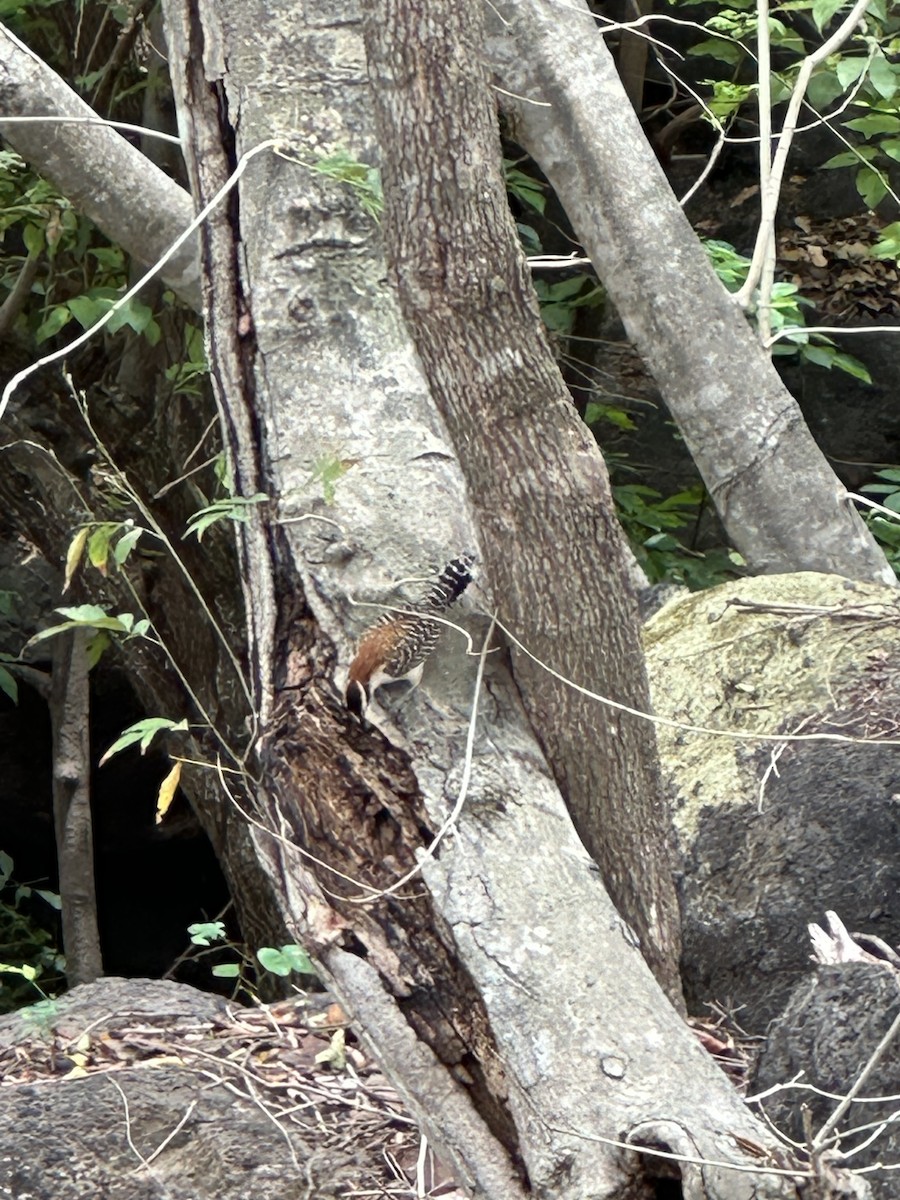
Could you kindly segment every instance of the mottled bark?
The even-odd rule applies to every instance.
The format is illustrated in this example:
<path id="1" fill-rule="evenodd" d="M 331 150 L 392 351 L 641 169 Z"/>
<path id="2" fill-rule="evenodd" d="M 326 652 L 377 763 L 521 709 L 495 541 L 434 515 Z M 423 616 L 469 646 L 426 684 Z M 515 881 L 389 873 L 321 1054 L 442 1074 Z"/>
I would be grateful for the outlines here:
<path id="1" fill-rule="evenodd" d="M 83 630 L 73 630 L 59 636 L 55 645 L 50 701 L 53 748 L 53 814 L 57 853 L 64 953 L 66 958 L 66 975 L 69 986 L 92 982 L 103 974 L 97 917 L 90 791 L 89 695 L 86 637 Z"/>
<path id="2" fill-rule="evenodd" d="M 572 681 L 642 712 L 650 709 L 636 601 L 630 587 L 623 543 L 601 454 L 574 409 L 550 351 L 506 200 L 495 115 L 480 57 L 481 22 L 476 4 L 421 5 L 414 0 L 373 3 L 366 39 L 383 145 L 386 221 L 392 276 L 435 396 L 457 448 L 478 519 L 485 560 L 500 606 L 500 618 L 534 655 Z M 513 648 L 514 672 L 528 713 L 587 848 L 597 862 L 616 908 L 637 933 L 644 955 L 671 996 L 678 997 L 678 908 L 672 876 L 670 824 L 661 789 L 652 724 L 590 701 Z"/>
<path id="3" fill-rule="evenodd" d="M 896 578 L 808 430 L 798 406 L 782 383 L 746 318 L 716 278 L 704 252 L 681 209 L 631 107 L 595 21 L 580 0 L 562 5 L 550 0 L 501 0 L 486 10 L 498 17 L 488 56 L 503 88 L 516 139 L 531 152 L 551 183 L 680 430 L 732 540 L 755 573 L 816 570 L 896 585 Z"/>
<path id="4" fill-rule="evenodd" d="M 52 182 L 78 209 L 137 260 L 149 266 L 183 231 L 194 216 L 191 197 L 115 130 L 96 123 L 97 114 L 45 64 L 6 29 L 0 25 L 0 130 L 5 140 L 41 175 Z M 196 240 L 188 242 L 165 266 L 160 277 L 193 308 L 201 306 Z M 27 122 L 1 118 L 52 116 L 62 121 Z"/>

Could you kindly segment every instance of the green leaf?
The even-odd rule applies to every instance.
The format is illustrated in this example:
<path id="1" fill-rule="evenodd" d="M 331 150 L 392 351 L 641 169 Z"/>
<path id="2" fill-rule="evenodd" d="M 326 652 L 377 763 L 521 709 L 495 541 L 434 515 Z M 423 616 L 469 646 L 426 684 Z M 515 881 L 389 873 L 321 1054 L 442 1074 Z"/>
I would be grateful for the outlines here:
<path id="1" fill-rule="evenodd" d="M 872 59 L 869 69 L 868 78 L 872 85 L 882 98 L 886 100 L 892 99 L 898 89 L 898 77 L 895 67 L 888 62 L 879 48 Z"/>
<path id="2" fill-rule="evenodd" d="M 864 364 L 853 356 L 837 351 L 833 359 L 833 365 L 851 376 L 872 385 L 872 379 L 870 373 Z"/>
<path id="3" fill-rule="evenodd" d="M 875 158 L 878 152 L 876 147 L 863 145 L 852 151 L 844 151 L 833 157 L 822 164 L 823 169 L 833 169 L 848 166 L 858 166 L 863 161 L 869 161 Z"/>
<path id="4" fill-rule="evenodd" d="M 36 225 L 30 223 L 25 225 L 22 231 L 22 235 L 25 246 L 28 252 L 31 257 L 37 257 L 44 249 L 46 244 L 44 230 Z"/>
<path id="5" fill-rule="evenodd" d="M 118 566 L 122 566 L 129 556 L 144 532 L 143 528 L 138 527 L 132 529 L 125 533 L 118 539 L 113 552 L 115 561 Z"/>
<path id="6" fill-rule="evenodd" d="M 0 665 L 0 690 L 8 696 L 14 704 L 18 702 L 18 688 L 17 681 L 13 675 L 5 668 Z"/>
<path id="7" fill-rule="evenodd" d="M 299 946 L 294 944 L 282 946 L 280 950 L 269 947 L 259 948 L 256 957 L 265 970 L 282 977 L 286 977 L 293 971 L 305 974 L 314 974 L 315 970 L 306 952 Z"/>
<path id="8" fill-rule="evenodd" d="M 734 42 L 724 37 L 713 37 L 695 44 L 688 50 L 688 54 L 694 56 L 708 56 L 732 66 L 736 66 L 744 57 L 744 53 L 741 47 Z"/>
<path id="9" fill-rule="evenodd" d="M 95 667 L 104 653 L 111 643 L 111 639 L 109 633 L 103 630 L 99 630 L 89 639 L 87 647 L 88 669 L 91 670 Z"/>
<path id="10" fill-rule="evenodd" d="M 542 253 L 542 246 L 539 238 L 535 230 L 530 226 L 517 222 L 516 227 L 518 233 L 520 244 L 527 255 L 536 255 Z"/>
<path id="11" fill-rule="evenodd" d="M 880 239 L 871 250 L 872 256 L 879 259 L 900 257 L 900 222 L 893 222 L 882 229 Z"/>
<path id="12" fill-rule="evenodd" d="M 887 187 L 881 175 L 870 167 L 866 166 L 860 169 L 855 178 L 856 187 L 864 202 L 869 209 L 874 209 L 887 193 Z"/>
<path id="13" fill-rule="evenodd" d="M 88 559 L 93 566 L 99 570 L 102 575 L 106 575 L 111 537 L 122 527 L 117 523 L 104 523 L 93 530 L 88 538 L 87 547 Z"/>
<path id="14" fill-rule="evenodd" d="M 71 320 L 71 314 L 65 304 L 52 308 L 48 315 L 41 323 L 35 333 L 35 342 L 40 344 L 54 336 Z"/>
<path id="15" fill-rule="evenodd" d="M 815 73 L 810 81 L 807 94 L 811 105 L 820 112 L 824 110 L 845 91 L 834 70 L 826 69 L 821 69 Z"/>
<path id="16" fill-rule="evenodd" d="M 187 931 L 193 944 L 208 947 L 214 942 L 227 940 L 225 925 L 222 921 L 212 921 L 210 922 L 201 922 L 192 924 L 188 927 Z"/>
<path id="17" fill-rule="evenodd" d="M 99 761 L 100 766 L 104 765 L 109 759 L 122 750 L 136 743 L 140 743 L 140 753 L 144 754 L 157 734 L 166 731 L 185 731 L 189 728 L 186 718 L 177 723 L 167 718 L 158 717 L 144 719 L 135 723 L 127 728 L 113 744 L 108 748 Z"/>
<path id="18" fill-rule="evenodd" d="M 212 976 L 220 978 L 238 978 L 240 974 L 240 964 L 220 964 L 212 967 Z"/>
<path id="19" fill-rule="evenodd" d="M 543 215 L 546 205 L 546 186 L 519 169 L 511 160 L 504 159 L 504 170 L 506 189 L 510 196 L 514 198 Z"/>
<path id="20" fill-rule="evenodd" d="M 58 911 L 61 911 L 62 905 L 60 894 L 42 889 L 34 889 L 34 894 L 40 897 L 51 907 Z"/>
<path id="21" fill-rule="evenodd" d="M 839 10 L 846 6 L 847 0 L 813 0 L 812 11 L 813 20 L 820 34 Z"/>
<path id="22" fill-rule="evenodd" d="M 842 57 L 835 67 L 835 72 L 843 90 L 847 90 L 859 77 L 867 65 L 868 61 L 867 57 Z"/>
<path id="23" fill-rule="evenodd" d="M 3 886 L 11 876 L 13 870 L 14 864 L 13 860 L 9 854 L 0 850 L 0 886 Z"/>
<path id="24" fill-rule="evenodd" d="M 900 132 L 900 117 L 885 113 L 872 113 L 866 116 L 849 120 L 844 123 L 846 127 L 861 133 L 867 137 L 881 133 L 895 133 Z"/>
<path id="25" fill-rule="evenodd" d="M 187 529 L 184 538 L 195 534 L 200 542 L 204 532 L 215 523 L 226 519 L 234 521 L 249 521 L 250 509 L 268 499 L 266 494 L 258 493 L 250 497 L 230 497 L 217 501 L 188 518 Z M 340 474 L 349 469 L 349 465 L 342 464 Z"/>
<path id="26" fill-rule="evenodd" d="M 104 316 L 111 306 L 111 301 L 104 298 L 98 299 L 86 294 L 74 297 L 67 302 L 68 309 L 82 327 L 86 329 L 91 327 Z"/>
<path id="27" fill-rule="evenodd" d="M 900 161 L 900 140 L 896 139 L 884 139 L 879 142 L 879 146 L 882 151 L 895 161 Z"/>
<path id="28" fill-rule="evenodd" d="M 101 627 L 98 622 L 109 620 L 106 610 L 98 605 L 86 604 L 78 606 L 56 608 L 55 611 L 75 624 L 89 624 Z"/>

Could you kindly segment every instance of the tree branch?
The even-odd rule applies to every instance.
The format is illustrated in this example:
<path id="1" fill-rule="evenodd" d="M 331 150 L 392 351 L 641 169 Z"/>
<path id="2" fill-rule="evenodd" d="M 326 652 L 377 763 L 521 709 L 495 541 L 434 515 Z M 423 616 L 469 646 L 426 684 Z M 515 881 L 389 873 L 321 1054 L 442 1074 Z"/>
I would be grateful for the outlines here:
<path id="1" fill-rule="evenodd" d="M 152 264 L 189 224 L 195 212 L 189 195 L 117 132 L 99 120 L 96 113 L 45 64 L 4 27 L 0 27 L 0 135 L 41 175 L 51 181 L 74 205 L 128 253 L 144 265 Z M 160 273 L 165 282 L 197 312 L 201 305 L 196 238 L 184 246 Z M 14 118 L 44 116 L 49 120 L 22 122 Z M 53 118 L 66 118 L 65 124 L 55 123 Z"/>
<path id="2" fill-rule="evenodd" d="M 812 437 L 798 409 L 741 312 L 716 277 L 699 242 L 681 210 L 628 102 L 609 54 L 586 6 L 575 0 L 561 6 L 549 0 L 496 0 L 486 11 L 497 11 L 505 22 L 489 44 L 490 59 L 506 91 L 551 104 L 508 103 L 516 139 L 532 153 L 552 183 L 645 364 L 652 373 L 696 463 L 733 542 L 756 572 L 819 570 L 896 585 L 897 580 Z"/>

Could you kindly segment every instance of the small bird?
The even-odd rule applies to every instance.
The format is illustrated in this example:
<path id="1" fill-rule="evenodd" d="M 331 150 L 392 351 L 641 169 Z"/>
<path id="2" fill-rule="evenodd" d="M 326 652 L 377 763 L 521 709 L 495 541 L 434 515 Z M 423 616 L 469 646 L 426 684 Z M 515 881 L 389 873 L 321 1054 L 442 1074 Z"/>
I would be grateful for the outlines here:
<path id="1" fill-rule="evenodd" d="M 429 619 L 429 614 L 445 612 L 462 594 L 471 581 L 472 555 L 463 555 L 449 562 L 422 599 L 408 606 L 410 611 L 399 613 L 387 613 L 363 634 L 350 667 L 345 697 L 346 706 L 361 720 L 377 689 L 385 683 L 406 679 L 415 687 L 420 681 L 425 662 L 434 649 L 441 631 L 441 622 Z"/>

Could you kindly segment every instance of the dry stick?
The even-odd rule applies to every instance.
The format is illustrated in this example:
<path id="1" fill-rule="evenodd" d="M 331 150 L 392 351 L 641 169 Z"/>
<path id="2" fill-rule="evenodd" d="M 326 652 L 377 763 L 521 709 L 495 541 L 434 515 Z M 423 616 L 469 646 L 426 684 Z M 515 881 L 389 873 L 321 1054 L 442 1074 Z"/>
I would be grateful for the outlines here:
<path id="1" fill-rule="evenodd" d="M 857 0 L 856 4 L 835 33 L 812 54 L 806 57 L 801 64 L 797 80 L 792 93 L 772 164 L 768 187 L 761 197 L 761 218 L 752 260 L 746 281 L 735 295 L 736 302 L 744 308 L 748 307 L 765 267 L 769 238 L 774 236 L 774 225 L 787 158 L 797 126 L 798 117 L 813 70 L 839 48 L 848 39 L 868 8 L 871 0 Z"/>
<path id="2" fill-rule="evenodd" d="M 768 0 L 757 0 L 758 89 L 759 163 L 760 195 L 763 199 L 768 195 L 771 185 L 772 160 L 771 155 L 772 123 L 770 36 Z M 760 339 L 764 342 L 771 335 L 771 299 L 775 265 L 775 240 L 774 221 L 769 225 L 760 225 L 760 235 L 765 234 L 759 295 L 757 303 L 757 320 Z"/>
<path id="3" fill-rule="evenodd" d="M 10 125 L 35 123 L 72 124 L 83 124 L 113 128 L 121 132 L 131 132 L 142 136 L 153 137 L 180 146 L 182 141 L 179 137 L 143 126 L 125 122 L 109 120 L 99 117 L 55 116 L 1 116 L 0 122 L 3 126 Z"/>

